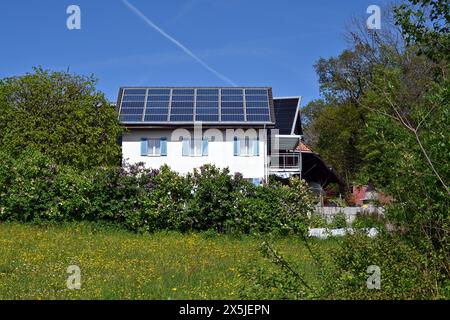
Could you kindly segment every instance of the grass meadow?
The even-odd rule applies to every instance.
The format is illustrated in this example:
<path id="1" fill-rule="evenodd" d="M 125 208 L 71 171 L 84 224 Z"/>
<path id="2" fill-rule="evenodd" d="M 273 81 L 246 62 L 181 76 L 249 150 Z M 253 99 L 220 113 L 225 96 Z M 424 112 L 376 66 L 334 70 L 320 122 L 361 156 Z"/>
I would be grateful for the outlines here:
<path id="1" fill-rule="evenodd" d="M 248 271 L 260 267 L 277 268 L 260 254 L 260 246 L 264 239 L 250 236 L 241 237 L 206 233 L 181 234 L 177 233 L 161 233 L 142 235 L 102 225 L 88 224 L 47 225 L 42 226 L 8 223 L 0 225 L 0 299 L 222 299 L 240 299 L 239 293 L 244 286 L 250 284 L 252 280 L 243 275 Z M 313 261 L 300 239 L 293 237 L 273 239 L 274 245 L 279 252 L 284 254 L 313 283 L 317 277 Z M 81 271 L 81 290 L 67 290 L 66 282 L 69 275 L 66 268 L 71 265 L 78 265 Z M 335 242 L 315 240 L 312 245 L 320 247 L 321 251 L 332 250 L 335 246 Z"/>

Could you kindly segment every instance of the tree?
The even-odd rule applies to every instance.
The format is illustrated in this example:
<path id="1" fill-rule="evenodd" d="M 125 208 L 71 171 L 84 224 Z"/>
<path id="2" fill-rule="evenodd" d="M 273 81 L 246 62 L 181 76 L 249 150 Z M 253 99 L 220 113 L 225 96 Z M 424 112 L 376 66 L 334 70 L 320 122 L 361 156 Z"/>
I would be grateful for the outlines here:
<path id="1" fill-rule="evenodd" d="M 356 173 L 360 170 L 362 156 L 357 148 L 358 139 L 360 139 L 360 132 L 364 125 L 361 119 L 363 110 L 357 107 L 354 103 L 328 104 L 320 100 L 310 102 L 303 111 L 313 119 L 307 123 L 304 130 L 306 140 L 313 147 L 314 151 L 318 152 L 326 161 L 332 167 L 344 178 L 348 185 L 356 178 Z"/>
<path id="2" fill-rule="evenodd" d="M 442 279 L 450 278 L 450 216 L 448 212 L 450 201 L 449 179 L 450 175 L 450 134 L 448 130 L 450 123 L 450 81 L 448 77 L 449 64 L 444 41 L 441 46 L 436 43 L 442 40 L 438 34 L 432 42 L 428 37 L 416 36 L 410 29 L 416 22 L 402 19 L 410 13 L 410 7 L 403 5 L 396 8 L 398 25 L 404 25 L 403 34 L 411 34 L 416 40 L 408 45 L 404 57 L 404 62 L 386 67 L 377 66 L 374 70 L 372 80 L 365 95 L 358 103 L 369 111 L 363 137 L 367 145 L 360 145 L 361 153 L 365 154 L 364 159 L 365 165 L 361 172 L 362 176 L 371 178 L 384 191 L 392 195 L 395 200 L 387 209 L 387 215 L 391 222 L 397 225 L 403 236 L 423 251 L 431 261 L 440 261 Z M 425 25 L 434 25 L 436 10 L 426 11 L 426 5 L 439 6 L 442 2 L 421 1 L 422 5 L 417 12 Z M 443 30 L 435 27 L 434 33 Z M 437 75 L 434 71 L 438 69 L 442 71 Z M 413 0 L 409 2 L 416 4 L 420 2 Z M 434 52 L 431 60 L 429 52 Z"/>
<path id="3" fill-rule="evenodd" d="M 396 24 L 401 26 L 403 34 L 410 45 L 415 45 L 419 46 L 420 52 L 424 54 L 433 61 L 450 60 L 450 0 L 409 0 L 408 2 L 398 6 L 395 8 Z"/>
<path id="4" fill-rule="evenodd" d="M 347 130 L 353 127 L 355 121 L 363 125 L 357 134 L 356 147 L 361 161 L 357 167 L 357 176 L 360 181 L 372 180 L 379 189 L 392 196 L 392 203 L 386 206 L 385 214 L 390 226 L 386 232 L 380 232 L 376 239 L 369 239 L 364 235 L 347 236 L 341 249 L 335 254 L 336 270 L 332 269 L 324 287 L 330 286 L 331 297 L 370 298 L 448 298 L 450 290 L 450 196 L 449 188 L 450 166 L 450 82 L 448 78 L 448 22 L 449 6 L 446 0 L 422 1 L 412 0 L 407 4 L 396 7 L 396 25 L 401 27 L 400 36 L 411 37 L 414 41 L 391 42 L 389 37 L 383 37 L 377 32 L 370 32 L 362 28 L 355 28 L 348 34 L 352 41 L 352 47 L 336 58 L 320 60 L 317 67 L 323 100 L 311 103 L 306 111 L 306 129 L 315 145 L 321 148 L 325 159 L 344 162 L 350 159 L 350 152 L 343 152 L 344 146 L 333 146 L 333 141 L 341 141 Z M 277 283 L 282 293 L 301 292 L 309 288 L 299 275 L 278 255 L 272 261 L 281 267 L 280 275 L 265 280 L 266 283 Z M 369 294 L 366 285 L 366 267 L 372 263 L 382 267 L 383 280 L 382 290 Z M 411 19 L 410 10 L 415 10 L 421 21 Z M 447 25 L 436 24 L 440 16 Z M 352 120 L 351 115 L 358 117 L 361 121 Z"/>
<path id="5" fill-rule="evenodd" d="M 383 191 L 393 196 L 395 200 L 387 209 L 387 217 L 409 241 L 426 252 L 429 258 L 435 262 L 437 257 L 441 264 L 441 271 L 444 278 L 450 278 L 450 216 L 448 210 L 450 203 L 449 179 L 450 175 L 450 134 L 448 130 L 450 123 L 450 83 L 448 79 L 433 84 L 429 92 L 417 98 L 415 102 L 404 106 L 398 93 L 404 89 L 403 74 L 400 70 L 380 70 L 363 103 L 373 110 L 368 117 L 367 126 L 362 135 L 367 144 L 360 147 L 366 164 L 362 170 L 360 175 L 372 180 Z"/>
<path id="6" fill-rule="evenodd" d="M 103 165 L 115 165 L 119 163 L 120 148 L 117 142 L 121 132 L 121 128 L 114 109 L 100 92 L 95 89 L 96 81 L 93 77 L 76 76 L 65 72 L 52 72 L 39 68 L 35 68 L 33 73 L 29 73 L 23 76 L 4 79 L 0 81 L 0 145 L 3 150 L 9 152 L 12 156 L 17 155 L 25 149 L 30 148 L 37 150 L 51 157 L 59 164 L 66 164 L 82 169 Z"/>
<path id="7" fill-rule="evenodd" d="M 365 184 L 367 176 L 358 174 L 368 163 L 364 155 L 368 150 L 365 146 L 367 139 L 362 136 L 368 122 L 367 117 L 369 113 L 377 109 L 376 105 L 368 105 L 363 103 L 369 91 L 373 90 L 373 85 L 379 69 L 392 70 L 400 70 L 402 86 L 397 87 L 396 97 L 401 111 L 408 112 L 409 107 L 431 90 L 433 83 L 443 76 L 446 70 L 441 62 L 419 55 L 419 47 L 410 45 L 403 38 L 404 31 L 390 8 L 384 11 L 383 30 L 367 30 L 364 20 L 353 19 L 350 25 L 346 36 L 350 46 L 338 56 L 326 59 L 322 58 L 315 65 L 319 80 L 322 99 L 311 102 L 304 110 L 305 137 L 314 149 L 320 153 L 326 162 L 333 166 L 349 185 L 355 182 Z"/>

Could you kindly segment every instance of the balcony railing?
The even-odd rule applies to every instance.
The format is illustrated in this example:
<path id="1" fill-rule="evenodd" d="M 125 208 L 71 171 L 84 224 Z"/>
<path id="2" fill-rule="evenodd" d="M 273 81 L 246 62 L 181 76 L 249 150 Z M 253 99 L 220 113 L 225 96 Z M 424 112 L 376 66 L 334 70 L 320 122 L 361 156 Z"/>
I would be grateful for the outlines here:
<path id="1" fill-rule="evenodd" d="M 280 153 L 278 154 L 274 154 L 270 155 L 270 170 L 273 171 L 296 171 L 300 172 L 301 170 L 301 154 L 299 153 Z"/>

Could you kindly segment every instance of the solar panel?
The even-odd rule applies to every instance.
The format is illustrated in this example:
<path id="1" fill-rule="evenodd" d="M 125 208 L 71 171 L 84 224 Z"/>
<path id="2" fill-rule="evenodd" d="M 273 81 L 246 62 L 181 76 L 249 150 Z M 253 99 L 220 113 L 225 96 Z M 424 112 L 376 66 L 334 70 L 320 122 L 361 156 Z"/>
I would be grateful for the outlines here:
<path id="1" fill-rule="evenodd" d="M 170 104 L 170 89 L 149 89 L 147 92 L 147 96 L 145 112 L 143 119 L 144 122 L 150 122 L 167 121 Z"/>
<path id="2" fill-rule="evenodd" d="M 167 108 L 147 108 L 145 114 L 148 115 L 166 115 L 166 119 L 167 118 L 168 110 Z"/>
<path id="3" fill-rule="evenodd" d="M 188 101 L 173 101 L 171 107 L 172 109 L 181 108 L 193 108 L 194 106 L 194 102 Z"/>
<path id="4" fill-rule="evenodd" d="M 266 89 L 246 89 L 245 92 L 246 95 L 266 95 L 267 97 L 268 91 Z"/>
<path id="5" fill-rule="evenodd" d="M 247 95 L 246 97 L 246 101 L 253 102 L 262 102 L 267 101 L 267 95 L 265 96 L 259 95 L 251 96 Z"/>
<path id="6" fill-rule="evenodd" d="M 197 94 L 200 95 L 219 95 L 219 89 L 197 89 Z"/>
<path id="7" fill-rule="evenodd" d="M 214 108 L 218 110 L 219 105 L 218 101 L 211 101 L 207 102 L 197 102 L 196 104 L 197 108 Z"/>
<path id="8" fill-rule="evenodd" d="M 245 121 L 244 116 L 245 115 L 222 115 L 221 120 L 225 122 L 241 122 Z"/>
<path id="9" fill-rule="evenodd" d="M 142 115 L 142 109 L 138 108 L 126 108 L 122 110 L 122 115 L 140 115 L 138 114 Z"/>
<path id="10" fill-rule="evenodd" d="M 124 91 L 124 95 L 145 95 L 147 91 L 147 89 L 127 89 Z"/>
<path id="11" fill-rule="evenodd" d="M 243 108 L 222 108 L 221 113 L 222 111 L 222 115 L 226 114 L 230 114 L 232 115 L 234 114 L 239 115 L 244 114 L 244 112 Z"/>
<path id="12" fill-rule="evenodd" d="M 145 122 L 166 122 L 167 120 L 167 115 L 146 115 L 144 119 Z"/>
<path id="13" fill-rule="evenodd" d="M 193 115 L 171 115 L 171 119 L 169 120 L 176 122 L 181 122 L 179 121 L 186 122 L 192 122 L 193 120 Z"/>
<path id="14" fill-rule="evenodd" d="M 219 96 L 217 95 L 197 95 L 197 102 L 207 101 L 211 101 L 218 102 Z"/>
<path id="15" fill-rule="evenodd" d="M 140 102 L 123 102 L 122 105 L 122 109 L 131 108 L 143 108 L 144 106 L 144 101 Z"/>
<path id="16" fill-rule="evenodd" d="M 234 96 L 222 96 L 222 101 L 227 102 L 233 101 L 238 102 L 239 102 L 243 101 L 243 97 L 242 95 L 240 96 L 236 96 L 232 95 Z"/>
<path id="17" fill-rule="evenodd" d="M 263 122 L 270 121 L 270 116 L 268 115 L 247 115 L 247 121 L 251 122 L 256 121 L 254 122 L 259 121 L 257 122 L 261 121 Z"/>
<path id="18" fill-rule="evenodd" d="M 120 117 L 120 121 L 125 122 L 138 122 L 142 121 L 142 116 L 138 115 L 123 115 L 123 113 Z"/>
<path id="19" fill-rule="evenodd" d="M 219 116 L 218 118 L 218 114 L 211 114 L 205 115 L 197 114 L 196 117 L 196 121 L 211 122 L 218 122 Z"/>
<path id="20" fill-rule="evenodd" d="M 123 100 L 125 102 L 140 102 L 140 101 L 144 102 L 145 100 L 145 95 L 124 95 Z"/>
<path id="21" fill-rule="evenodd" d="M 194 95 L 195 89 L 173 89 L 173 95 Z"/>
<path id="22" fill-rule="evenodd" d="M 222 95 L 241 95 L 243 94 L 243 90 L 241 89 L 222 89 L 221 91 Z"/>
<path id="23" fill-rule="evenodd" d="M 195 117 L 195 121 L 212 122 L 219 122 L 219 89 L 197 89 Z"/>
<path id="24" fill-rule="evenodd" d="M 197 106 L 196 113 L 197 115 L 206 114 L 218 114 L 218 108 L 198 108 Z"/>
<path id="25" fill-rule="evenodd" d="M 174 95 L 172 98 L 172 101 L 178 102 L 179 101 L 190 101 L 188 102 L 192 101 L 193 103 L 194 99 L 194 95 L 188 96 L 181 95 L 179 96 Z"/>
<path id="26" fill-rule="evenodd" d="M 150 95 L 147 97 L 147 101 L 152 101 L 169 102 L 170 100 L 170 95 Z"/>
<path id="27" fill-rule="evenodd" d="M 251 109 L 247 109 L 247 114 L 254 114 L 269 115 L 269 110 L 264 108 L 249 108 Z"/>
<path id="28" fill-rule="evenodd" d="M 147 123 L 188 122 L 198 121 L 215 123 L 226 122 L 240 123 L 255 122 L 272 123 L 270 108 L 272 99 L 268 88 L 161 88 L 149 87 L 147 88 L 124 88 L 119 103 L 119 120 L 125 123 Z"/>
<path id="29" fill-rule="evenodd" d="M 251 102 L 247 101 L 246 103 L 246 107 L 247 109 L 252 108 L 262 108 L 269 109 L 269 105 L 268 101 L 262 102 Z"/>
<path id="30" fill-rule="evenodd" d="M 149 95 L 170 95 L 170 91 L 172 90 L 169 89 L 149 89 L 148 92 Z"/>

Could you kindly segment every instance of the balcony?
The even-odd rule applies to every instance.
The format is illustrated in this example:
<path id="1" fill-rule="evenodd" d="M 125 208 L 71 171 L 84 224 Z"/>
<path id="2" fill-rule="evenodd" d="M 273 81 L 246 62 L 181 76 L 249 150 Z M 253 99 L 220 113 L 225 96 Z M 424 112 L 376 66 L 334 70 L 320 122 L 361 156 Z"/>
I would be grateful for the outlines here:
<path id="1" fill-rule="evenodd" d="M 269 173 L 275 175 L 282 177 L 289 177 L 293 175 L 301 175 L 301 152 L 287 152 L 283 153 L 274 154 L 270 155 L 269 160 L 270 158 L 269 169 Z"/>

